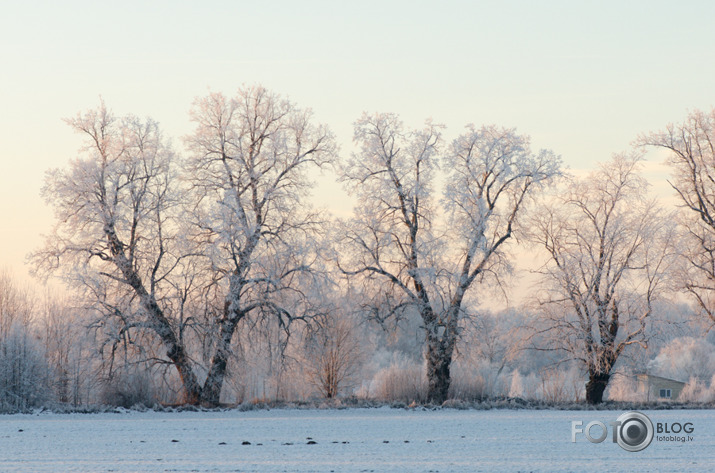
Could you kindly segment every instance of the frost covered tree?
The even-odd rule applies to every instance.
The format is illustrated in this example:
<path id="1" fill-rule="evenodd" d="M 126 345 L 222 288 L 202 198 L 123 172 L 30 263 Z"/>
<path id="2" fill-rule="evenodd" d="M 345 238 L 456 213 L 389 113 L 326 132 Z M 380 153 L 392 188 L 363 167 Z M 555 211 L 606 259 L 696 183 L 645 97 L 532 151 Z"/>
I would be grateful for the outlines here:
<path id="1" fill-rule="evenodd" d="M 650 373 L 684 381 L 694 378 L 707 383 L 715 374 L 715 346 L 704 338 L 685 337 L 673 338 L 660 350 L 658 354 L 649 364 L 648 368 Z"/>
<path id="2" fill-rule="evenodd" d="M 92 320 L 85 311 L 73 305 L 71 298 L 46 294 L 42 301 L 38 324 L 44 345 L 45 356 L 53 372 L 53 387 L 60 403 L 70 404 L 76 407 L 90 402 L 90 393 L 97 382 L 96 369 L 96 343 L 92 333 L 87 330 Z"/>
<path id="3" fill-rule="evenodd" d="M 336 148 L 332 134 L 327 127 L 314 124 L 310 111 L 301 108 L 260 86 L 241 88 L 233 99 L 216 92 L 197 100 L 191 113 L 197 129 L 187 140 L 190 151 L 187 179 L 192 186 L 191 239 L 197 250 L 204 258 L 201 270 L 208 275 L 223 304 L 216 315 L 217 325 L 214 352 L 204 388 L 204 397 L 217 403 L 231 350 L 231 341 L 240 322 L 246 318 L 271 317 L 284 329 L 292 320 L 309 317 L 320 310 L 314 307 L 316 301 L 307 295 L 319 263 L 324 232 L 323 218 L 309 207 L 304 198 L 311 184 L 307 174 L 334 159 Z"/>
<path id="4" fill-rule="evenodd" d="M 113 354 L 117 346 L 130 347 L 143 358 L 173 365 L 181 378 L 185 402 L 218 405 L 231 351 L 231 341 L 239 322 L 250 314 L 275 315 L 283 327 L 296 318 L 308 316 L 312 306 L 304 292 L 309 274 L 319 257 L 321 221 L 301 200 L 310 186 L 306 172 L 331 160 L 336 149 L 329 129 L 311 124 L 311 114 L 260 87 L 242 89 L 230 100 L 217 93 L 197 101 L 192 114 L 198 128 L 187 140 L 192 154 L 183 167 L 177 166 L 175 155 L 155 122 L 130 116 L 117 118 L 103 106 L 67 121 L 86 141 L 82 156 L 71 162 L 67 169 L 50 171 L 43 194 L 55 209 L 57 224 L 45 247 L 32 256 L 39 274 L 61 270 L 66 279 L 81 287 L 101 317 L 96 324 L 108 337 L 105 343 Z M 207 341 L 198 351 L 211 353 L 206 364 L 190 343 L 196 339 Z"/>
<path id="5" fill-rule="evenodd" d="M 465 299 L 473 288 L 488 275 L 498 276 L 508 268 L 505 247 L 519 227 L 519 220 L 530 199 L 559 174 L 560 160 L 550 151 L 530 152 L 528 137 L 519 135 L 513 130 L 493 126 L 478 128 L 471 126 L 455 140 L 447 153 L 440 155 L 441 127 L 429 122 L 420 130 L 406 130 L 395 114 L 364 115 L 355 124 L 354 138 L 361 149 L 344 165 L 342 178 L 360 202 L 340 244 L 339 266 L 350 279 L 370 287 L 364 293 L 376 295 L 369 310 L 380 320 L 404 315 L 409 311 L 419 314 L 424 331 L 429 401 L 441 403 L 447 398 L 451 380 L 450 367 L 460 330 L 460 321 L 466 314 Z M 447 183 L 441 200 L 436 194 L 437 169 L 444 167 Z"/>
<path id="6" fill-rule="evenodd" d="M 0 338 L 7 336 L 12 330 L 14 326 L 29 326 L 33 317 L 33 306 L 31 294 L 29 290 L 18 285 L 16 281 L 9 272 L 3 270 L 0 274 Z"/>
<path id="7" fill-rule="evenodd" d="M 709 112 L 697 111 L 691 112 L 682 124 L 669 124 L 664 131 L 640 137 L 638 144 L 668 150 L 668 162 L 673 172 L 671 185 L 676 192 L 684 212 L 679 213 L 678 218 L 685 232 L 685 244 L 681 250 L 687 265 L 680 278 L 681 286 L 694 298 L 705 315 L 715 325 L 715 108 Z"/>
<path id="8" fill-rule="evenodd" d="M 327 399 L 336 398 L 343 389 L 352 387 L 356 380 L 364 356 L 362 342 L 358 336 L 358 328 L 350 318 L 332 313 L 315 320 L 306 334 L 304 344 L 306 370 L 309 382 Z"/>
<path id="9" fill-rule="evenodd" d="M 50 399 L 50 369 L 38 339 L 32 328 L 19 325 L 15 325 L 7 335 L 0 339 L 0 412 L 20 411 L 39 406 Z"/>
<path id="10" fill-rule="evenodd" d="M 39 342 L 33 322 L 35 317 L 34 297 L 29 290 L 20 286 L 8 272 L 0 272 L 0 412 L 15 412 L 38 406 L 50 399 L 50 372 L 43 349 Z"/>
<path id="11" fill-rule="evenodd" d="M 170 300 L 174 293 L 171 281 L 182 268 L 182 261 L 186 256 L 181 247 L 177 206 L 178 200 L 174 153 L 163 137 L 158 124 L 150 119 L 144 120 L 131 116 L 115 117 L 102 102 L 97 109 L 81 113 L 66 122 L 85 139 L 81 156 L 71 162 L 67 168 L 48 171 L 43 192 L 45 199 L 55 210 L 56 224 L 42 249 L 32 255 L 37 274 L 61 273 L 65 280 L 81 289 L 101 318 L 98 323 L 117 339 L 131 340 L 132 332 L 148 333 L 164 346 L 163 358 L 175 366 L 182 382 L 186 401 L 194 404 L 201 400 L 201 387 L 180 332 Z"/>
<path id="12" fill-rule="evenodd" d="M 600 404 L 618 358 L 629 345 L 637 344 L 646 347 L 646 322 L 653 312 L 653 304 L 663 292 L 674 257 L 672 243 L 674 228 L 656 203 L 646 198 L 647 184 L 638 174 L 640 155 L 618 155 L 585 178 L 572 178 L 564 190 L 551 201 L 532 223 L 531 233 L 535 241 L 547 251 L 550 260 L 542 269 L 544 289 L 539 298 L 545 325 L 544 332 L 550 334 L 548 349 L 563 351 L 582 363 L 587 372 L 586 399 L 589 404 Z"/>

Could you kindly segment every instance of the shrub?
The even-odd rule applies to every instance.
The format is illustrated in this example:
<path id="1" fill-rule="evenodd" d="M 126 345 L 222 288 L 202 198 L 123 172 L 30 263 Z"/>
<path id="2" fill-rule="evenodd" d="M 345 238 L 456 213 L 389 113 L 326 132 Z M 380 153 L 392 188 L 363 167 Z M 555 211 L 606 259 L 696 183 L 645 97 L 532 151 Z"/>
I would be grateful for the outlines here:
<path id="1" fill-rule="evenodd" d="M 0 412 L 16 412 L 38 407 L 49 400 L 51 390 L 49 386 L 50 371 L 41 346 L 37 340 L 30 334 L 29 328 L 15 325 L 0 342 Z"/>

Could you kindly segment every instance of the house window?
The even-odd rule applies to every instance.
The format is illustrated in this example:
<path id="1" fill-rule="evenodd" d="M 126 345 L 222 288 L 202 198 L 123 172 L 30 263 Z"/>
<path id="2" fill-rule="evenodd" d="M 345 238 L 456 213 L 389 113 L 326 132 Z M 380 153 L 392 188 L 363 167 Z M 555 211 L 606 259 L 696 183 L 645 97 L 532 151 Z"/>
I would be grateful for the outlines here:
<path id="1" fill-rule="evenodd" d="M 671 389 L 660 389 L 660 397 L 663 398 L 671 398 Z"/>

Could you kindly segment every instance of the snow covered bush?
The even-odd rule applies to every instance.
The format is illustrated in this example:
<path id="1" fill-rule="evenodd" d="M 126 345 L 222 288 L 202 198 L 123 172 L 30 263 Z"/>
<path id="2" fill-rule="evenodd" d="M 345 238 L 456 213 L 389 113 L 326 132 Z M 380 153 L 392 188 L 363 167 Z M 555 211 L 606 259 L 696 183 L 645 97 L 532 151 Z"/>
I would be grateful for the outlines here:
<path id="1" fill-rule="evenodd" d="M 450 389 L 450 398 L 471 401 L 478 401 L 490 398 L 503 396 L 509 393 L 509 372 L 503 369 L 503 365 L 489 362 L 488 360 L 479 360 L 476 364 L 470 364 L 459 362 L 454 364 L 452 370 L 452 376 L 453 380 Z"/>
<path id="2" fill-rule="evenodd" d="M 379 400 L 386 401 L 400 401 L 408 403 L 415 401 L 423 403 L 426 399 L 426 385 L 425 368 L 423 363 L 417 362 L 399 354 L 395 354 L 390 365 L 378 371 L 373 378 L 370 384 L 369 393 L 373 397 Z"/>
<path id="3" fill-rule="evenodd" d="M 610 401 L 635 402 L 647 401 L 648 393 L 639 389 L 637 378 L 629 373 L 617 373 L 609 384 L 606 396 Z"/>
<path id="4" fill-rule="evenodd" d="M 691 377 L 689 381 L 688 381 L 678 397 L 678 401 L 683 402 L 706 403 L 715 401 L 715 374 L 710 382 L 710 386 L 704 381 L 696 377 Z"/>
<path id="5" fill-rule="evenodd" d="M 33 335 L 28 327 L 14 325 L 6 336 L 0 340 L 0 412 L 17 412 L 40 406 L 51 400 L 51 392 L 49 384 L 50 376 L 50 370 L 45 358 L 42 346 Z"/>
<path id="6" fill-rule="evenodd" d="M 156 404 L 157 398 L 154 388 L 151 375 L 145 370 L 135 368 L 118 373 L 105 383 L 102 398 L 103 403 L 108 405 L 129 408 L 136 406 L 141 406 L 150 407 Z"/>
<path id="7" fill-rule="evenodd" d="M 552 368 L 541 371 L 540 399 L 547 402 L 576 402 L 584 399 L 584 382 L 583 377 L 576 367 L 573 366 L 567 369 Z"/>

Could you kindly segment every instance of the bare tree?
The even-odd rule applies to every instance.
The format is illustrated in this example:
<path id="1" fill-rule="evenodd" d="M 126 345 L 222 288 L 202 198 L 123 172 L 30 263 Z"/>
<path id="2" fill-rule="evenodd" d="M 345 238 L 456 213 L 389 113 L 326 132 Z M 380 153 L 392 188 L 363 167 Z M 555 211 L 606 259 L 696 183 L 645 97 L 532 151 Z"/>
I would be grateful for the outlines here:
<path id="1" fill-rule="evenodd" d="M 76 407 L 88 401 L 86 394 L 90 389 L 94 381 L 91 375 L 91 366 L 96 354 L 96 349 L 88 333 L 87 328 L 89 321 L 83 319 L 84 312 L 73 307 L 68 297 L 57 296 L 47 293 L 43 299 L 39 321 L 47 361 L 53 369 L 53 386 L 57 394 L 57 400 L 61 403 L 71 404 Z"/>
<path id="2" fill-rule="evenodd" d="M 506 268 L 505 246 L 517 229 L 518 221 L 530 197 L 559 174 L 559 161 L 550 151 L 530 152 L 528 137 L 517 135 L 513 129 L 467 127 L 468 131 L 455 140 L 447 156 L 440 160 L 441 129 L 429 121 L 422 130 L 406 131 L 397 116 L 391 114 L 365 115 L 355 124 L 355 141 L 362 147 L 345 166 L 343 178 L 361 202 L 341 244 L 342 254 L 339 264 L 345 274 L 374 287 L 369 293 L 378 294 L 371 310 L 380 319 L 401 315 L 410 310 L 419 314 L 424 327 L 429 401 L 441 403 L 447 398 L 450 384 L 450 367 L 459 333 L 459 322 L 466 312 L 463 307 L 468 291 L 487 275 L 499 276 Z M 435 170 L 444 164 L 448 184 L 441 202 L 434 197 Z"/>
<path id="3" fill-rule="evenodd" d="M 15 412 L 38 406 L 50 399 L 50 371 L 43 348 L 38 341 L 34 323 L 36 317 L 35 298 L 31 291 L 20 286 L 8 272 L 1 272 L 0 277 L 0 412 Z"/>
<path id="4" fill-rule="evenodd" d="M 321 393 L 326 399 L 332 399 L 338 396 L 341 390 L 348 388 L 354 383 L 364 355 L 362 345 L 356 334 L 357 328 L 351 320 L 345 317 L 340 317 L 335 314 L 329 314 L 315 321 L 310 327 L 305 340 L 306 369 L 310 381 Z"/>
<path id="5" fill-rule="evenodd" d="M 532 236 L 548 252 L 549 262 L 541 269 L 545 289 L 539 298 L 547 332 L 551 335 L 548 349 L 565 351 L 574 359 L 579 360 L 587 370 L 586 399 L 590 404 L 600 403 L 618 358 L 627 346 L 636 344 L 646 347 L 646 321 L 653 311 L 653 303 L 665 288 L 666 277 L 673 260 L 672 241 L 674 230 L 659 207 L 646 197 L 647 184 L 637 173 L 641 156 L 637 155 L 619 155 L 586 178 L 572 178 L 563 192 L 551 200 L 550 204 L 533 221 Z"/>
<path id="6" fill-rule="evenodd" d="M 314 301 L 309 300 L 305 291 L 316 268 L 324 231 L 322 217 L 308 207 L 304 198 L 311 185 L 306 173 L 332 161 L 336 152 L 333 136 L 326 127 L 312 124 L 312 114 L 260 86 L 239 89 L 234 99 L 215 93 L 196 101 L 192 114 L 197 130 L 187 140 L 191 151 L 187 179 L 192 184 L 194 199 L 190 211 L 193 221 L 192 239 L 198 251 L 205 256 L 204 269 L 222 295 L 224 303 L 218 317 L 215 350 L 204 389 L 205 398 L 217 403 L 231 350 L 231 342 L 239 322 L 250 316 L 274 316 L 282 327 L 287 327 L 291 320 L 312 315 Z"/>
<path id="7" fill-rule="evenodd" d="M 11 332 L 13 327 L 17 325 L 25 327 L 29 326 L 33 320 L 34 299 L 27 288 L 20 286 L 10 273 L 3 270 L 0 274 L 0 339 L 5 337 Z"/>
<path id="8" fill-rule="evenodd" d="M 119 336 L 129 336 L 132 331 L 148 332 L 164 345 L 166 358 L 175 366 L 181 378 L 187 402 L 196 403 L 201 400 L 201 388 L 185 346 L 177 336 L 176 324 L 166 300 L 172 296 L 172 286 L 167 282 L 181 269 L 183 254 L 180 246 L 175 173 L 173 169 L 174 154 L 163 138 L 157 123 L 151 120 L 144 121 L 132 116 L 117 118 L 102 103 L 98 109 L 89 111 L 66 122 L 86 139 L 83 156 L 71 162 L 67 169 L 49 171 L 43 191 L 45 199 L 55 210 L 57 222 L 43 249 L 32 256 L 37 272 L 42 275 L 62 269 L 65 279 L 83 289 L 97 311 L 103 315 L 103 323 L 111 321 Z"/>
<path id="9" fill-rule="evenodd" d="M 705 315 L 715 325 L 715 108 L 709 112 L 697 111 L 691 112 L 682 124 L 669 124 L 664 131 L 641 136 L 637 142 L 642 145 L 660 148 L 669 151 L 668 161 L 673 171 L 673 177 L 670 183 L 680 199 L 681 205 L 686 211 L 679 214 L 678 220 L 684 230 L 686 244 L 680 249 L 688 266 L 682 273 L 680 280 L 682 288 L 694 298 Z"/>
<path id="10" fill-rule="evenodd" d="M 305 317 L 312 305 L 302 290 L 309 283 L 305 278 L 319 258 L 321 220 L 301 200 L 311 185 L 304 173 L 331 160 L 336 148 L 328 128 L 312 126 L 310 114 L 260 87 L 242 89 L 234 100 L 215 93 L 197 101 L 192 116 L 198 127 L 188 141 L 192 154 L 185 167 L 187 187 L 182 186 L 175 171 L 175 157 L 155 122 L 131 117 L 115 118 L 102 103 L 98 110 L 79 115 L 67 123 L 86 137 L 85 157 L 72 162 L 69 169 L 49 172 L 44 195 L 55 208 L 58 222 L 44 249 L 33 256 L 38 273 L 64 268 L 66 278 L 81 285 L 102 317 L 96 323 L 108 336 L 105 344 L 113 354 L 117 346 L 130 347 L 159 362 L 175 365 L 184 389 L 186 402 L 218 405 L 233 337 L 238 323 L 249 314 L 275 314 L 284 327 L 295 318 Z M 210 339 L 202 351 L 212 353 L 205 368 L 189 352 L 190 331 L 199 331 L 197 339 Z M 219 311 L 212 305 L 220 292 L 224 303 Z M 206 302 L 205 317 L 198 321 L 201 303 Z M 156 353 L 157 340 L 166 354 Z M 202 385 L 199 375 L 205 369 L 206 377 Z"/>
<path id="11" fill-rule="evenodd" d="M 32 327 L 25 327 L 16 324 L 4 338 L 0 339 L 0 412 L 6 412 L 23 411 L 29 408 L 38 407 L 50 399 L 50 369 L 45 358 L 42 348 Z"/>

